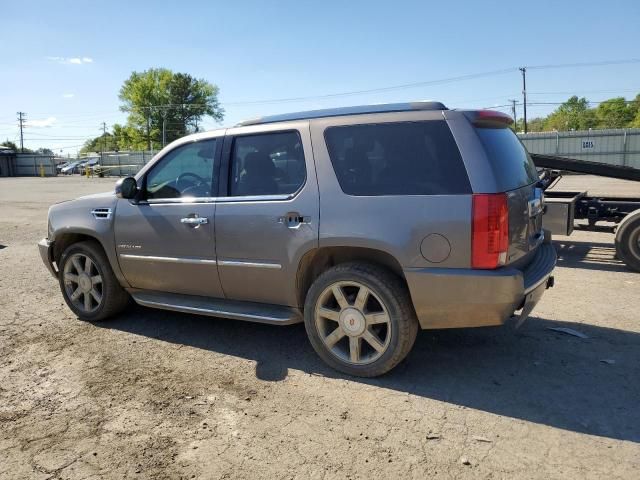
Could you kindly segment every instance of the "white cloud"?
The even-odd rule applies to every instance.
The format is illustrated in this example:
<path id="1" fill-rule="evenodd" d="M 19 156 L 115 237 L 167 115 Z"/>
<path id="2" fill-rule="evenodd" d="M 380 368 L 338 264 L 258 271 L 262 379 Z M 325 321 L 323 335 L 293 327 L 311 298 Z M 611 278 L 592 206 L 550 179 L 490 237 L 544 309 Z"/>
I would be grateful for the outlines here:
<path id="1" fill-rule="evenodd" d="M 76 95 L 73 93 L 65 93 L 61 96 L 66 99 L 70 99 L 74 97 Z"/>
<path id="2" fill-rule="evenodd" d="M 38 120 L 29 120 L 25 122 L 27 127 L 38 128 L 47 128 L 52 127 L 55 123 L 57 118 L 53 117 L 47 117 L 49 118 Z"/>
<path id="3" fill-rule="evenodd" d="M 45 58 L 51 62 L 62 64 L 80 65 L 84 64 L 93 63 L 93 59 L 90 57 L 69 57 L 53 56 L 49 56 Z"/>

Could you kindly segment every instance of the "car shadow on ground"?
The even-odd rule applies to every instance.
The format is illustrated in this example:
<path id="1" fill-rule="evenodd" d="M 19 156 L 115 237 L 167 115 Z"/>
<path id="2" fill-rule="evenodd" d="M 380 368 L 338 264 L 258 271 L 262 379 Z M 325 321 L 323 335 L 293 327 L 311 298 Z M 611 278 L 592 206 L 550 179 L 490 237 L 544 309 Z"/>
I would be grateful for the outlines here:
<path id="1" fill-rule="evenodd" d="M 629 271 L 623 262 L 615 258 L 616 251 L 614 243 L 604 243 L 561 240 L 555 239 L 554 242 L 558 256 L 558 266 L 594 270 L 617 272 L 627 272 Z"/>
<path id="2" fill-rule="evenodd" d="M 130 311 L 103 326 L 155 339 L 256 361 L 256 377 L 265 381 L 284 381 L 290 369 L 377 386 L 427 398 L 576 432 L 636 442 L 640 442 L 640 381 L 640 334 L 590 325 L 553 321 L 532 317 L 518 331 L 510 324 L 497 328 L 429 331 L 421 332 L 409 357 L 389 374 L 375 379 L 364 379 L 342 375 L 326 366 L 316 355 L 307 340 L 303 324 L 286 327 L 264 325 L 133 307 Z M 559 326 L 573 328 L 590 337 L 585 339 L 550 330 Z M 220 361 L 212 355 L 211 361 Z"/>

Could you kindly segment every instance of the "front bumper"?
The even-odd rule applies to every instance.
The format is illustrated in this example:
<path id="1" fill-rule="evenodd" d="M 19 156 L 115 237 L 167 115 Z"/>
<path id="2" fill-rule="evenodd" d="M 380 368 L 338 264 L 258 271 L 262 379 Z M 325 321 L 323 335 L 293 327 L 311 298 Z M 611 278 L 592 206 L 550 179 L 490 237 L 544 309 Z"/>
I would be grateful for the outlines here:
<path id="1" fill-rule="evenodd" d="M 541 298 L 545 290 L 553 285 L 552 273 L 558 258 L 554 248 L 549 241 L 540 245 L 533 260 L 522 270 L 509 267 L 492 270 L 421 268 L 410 268 L 404 270 L 415 309 L 422 329 L 431 329 L 493 326 L 502 324 L 520 310 L 519 323 L 523 322 Z"/>
<path id="2" fill-rule="evenodd" d="M 58 272 L 55 263 L 53 259 L 53 242 L 51 242 L 46 238 L 38 242 L 38 248 L 42 259 L 44 263 L 52 275 L 56 278 L 58 278 Z"/>

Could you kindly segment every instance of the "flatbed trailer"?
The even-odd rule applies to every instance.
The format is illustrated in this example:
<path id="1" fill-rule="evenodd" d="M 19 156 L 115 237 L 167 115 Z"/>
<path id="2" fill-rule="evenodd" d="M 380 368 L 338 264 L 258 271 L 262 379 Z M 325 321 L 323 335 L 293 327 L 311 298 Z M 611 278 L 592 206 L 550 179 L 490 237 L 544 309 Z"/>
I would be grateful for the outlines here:
<path id="1" fill-rule="evenodd" d="M 571 235 L 574 229 L 576 220 L 587 220 L 587 229 L 596 229 L 598 222 L 610 222 L 610 232 L 615 233 L 615 244 L 617 257 L 625 263 L 632 270 L 640 272 L 640 197 L 606 196 L 590 196 L 587 191 L 554 191 L 550 189 L 560 180 L 563 171 L 568 172 L 594 175 L 640 182 L 640 169 L 634 168 L 546 155 L 531 154 L 533 161 L 541 172 L 540 186 L 545 192 L 545 214 L 543 218 L 544 226 L 554 234 L 561 235 Z"/>

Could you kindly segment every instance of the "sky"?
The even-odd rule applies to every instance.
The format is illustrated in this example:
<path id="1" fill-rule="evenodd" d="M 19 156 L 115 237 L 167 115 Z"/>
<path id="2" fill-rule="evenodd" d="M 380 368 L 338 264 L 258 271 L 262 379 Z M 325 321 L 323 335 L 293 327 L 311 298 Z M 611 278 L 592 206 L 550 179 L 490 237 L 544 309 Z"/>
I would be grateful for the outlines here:
<path id="1" fill-rule="evenodd" d="M 521 101 L 522 80 L 518 67 L 527 66 L 528 118 L 550 113 L 557 105 L 534 105 L 538 103 L 559 103 L 574 94 L 596 101 L 616 96 L 634 97 L 640 90 L 640 1 L 557 1 L 553 2 L 441 1 L 250 1 L 219 2 L 211 1 L 32 1 L 0 0 L 0 140 L 19 141 L 16 111 L 26 112 L 25 148 L 48 147 L 61 154 L 75 153 L 85 140 L 100 135 L 102 124 L 126 123 L 126 115 L 119 111 L 118 90 L 132 72 L 160 66 L 208 80 L 218 86 L 225 117 L 221 125 L 209 119 L 203 123 L 206 129 L 228 126 L 256 116 L 338 106 L 418 100 L 440 100 L 450 108 L 497 108 L 510 113 L 509 99 Z M 608 62 L 636 60 L 628 63 L 539 69 L 534 66 Z M 522 104 L 517 105 L 517 115 L 522 116 Z"/>

